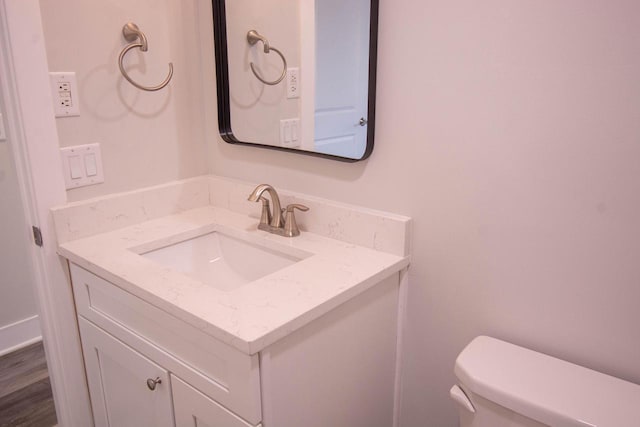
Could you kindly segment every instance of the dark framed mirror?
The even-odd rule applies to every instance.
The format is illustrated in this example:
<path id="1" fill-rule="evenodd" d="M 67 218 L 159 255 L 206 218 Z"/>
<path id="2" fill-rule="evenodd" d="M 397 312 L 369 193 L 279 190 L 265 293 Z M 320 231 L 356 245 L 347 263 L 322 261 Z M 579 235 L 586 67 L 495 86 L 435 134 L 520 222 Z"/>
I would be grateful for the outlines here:
<path id="1" fill-rule="evenodd" d="M 295 152 L 349 162 L 366 159 L 372 152 L 374 143 L 378 13 L 378 0 L 212 0 L 213 7 L 219 132 L 226 142 Z"/>

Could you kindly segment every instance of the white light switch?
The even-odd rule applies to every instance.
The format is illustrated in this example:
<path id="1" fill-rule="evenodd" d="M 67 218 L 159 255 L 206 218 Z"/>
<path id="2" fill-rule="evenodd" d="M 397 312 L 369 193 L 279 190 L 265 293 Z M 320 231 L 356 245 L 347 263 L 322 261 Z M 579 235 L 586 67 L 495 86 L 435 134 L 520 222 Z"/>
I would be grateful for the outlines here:
<path id="1" fill-rule="evenodd" d="M 90 177 L 97 175 L 97 169 L 96 158 L 95 154 L 92 153 L 84 155 L 84 159 L 85 167 L 87 176 Z"/>
<path id="2" fill-rule="evenodd" d="M 69 165 L 70 177 L 74 180 L 79 179 L 83 177 L 82 165 L 80 155 L 72 155 L 68 157 Z"/>
<path id="3" fill-rule="evenodd" d="M 284 125 L 284 142 L 286 143 L 290 143 L 291 141 L 291 123 L 287 121 Z"/>
<path id="4" fill-rule="evenodd" d="M 92 185 L 104 182 L 104 176 L 101 159 L 100 145 L 96 143 L 69 147 L 61 148 L 61 154 L 64 170 L 66 188 L 69 189 Z"/>

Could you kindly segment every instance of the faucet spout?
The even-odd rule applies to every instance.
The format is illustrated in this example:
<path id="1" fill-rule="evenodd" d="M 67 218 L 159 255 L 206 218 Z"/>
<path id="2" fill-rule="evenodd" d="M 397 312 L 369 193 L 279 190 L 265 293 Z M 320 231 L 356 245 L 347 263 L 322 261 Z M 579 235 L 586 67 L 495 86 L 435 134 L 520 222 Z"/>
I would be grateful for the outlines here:
<path id="1" fill-rule="evenodd" d="M 271 186 L 267 184 L 259 184 L 253 191 L 249 196 L 248 200 L 253 202 L 257 202 L 265 191 L 267 191 L 271 199 L 273 207 L 271 218 L 270 226 L 276 228 L 283 228 L 283 222 L 282 211 L 280 202 L 279 197 L 275 189 Z"/>

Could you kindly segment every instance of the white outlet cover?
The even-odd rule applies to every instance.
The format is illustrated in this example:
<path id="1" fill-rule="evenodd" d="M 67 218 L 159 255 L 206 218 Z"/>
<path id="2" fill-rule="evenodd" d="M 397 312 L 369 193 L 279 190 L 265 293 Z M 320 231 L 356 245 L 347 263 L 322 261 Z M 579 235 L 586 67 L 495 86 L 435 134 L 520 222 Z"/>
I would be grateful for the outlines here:
<path id="1" fill-rule="evenodd" d="M 51 91 L 55 113 L 55 117 L 65 117 L 80 116 L 79 101 L 79 95 L 75 72 L 49 72 L 50 79 Z"/>
<path id="2" fill-rule="evenodd" d="M 300 97 L 300 77 L 299 68 L 293 67 L 287 69 L 286 81 L 287 91 L 287 98 L 291 99 Z"/>

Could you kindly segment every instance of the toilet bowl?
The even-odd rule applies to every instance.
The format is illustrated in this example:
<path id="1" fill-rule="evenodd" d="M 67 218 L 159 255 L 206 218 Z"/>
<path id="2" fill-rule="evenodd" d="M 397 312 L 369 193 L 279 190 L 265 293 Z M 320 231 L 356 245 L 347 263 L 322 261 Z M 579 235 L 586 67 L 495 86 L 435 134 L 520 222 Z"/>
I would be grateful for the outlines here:
<path id="1" fill-rule="evenodd" d="M 640 385 L 629 382 L 483 335 L 474 339 L 459 355 L 455 364 L 455 372 L 458 382 L 450 391 L 451 397 L 458 403 L 461 427 L 640 427 Z"/>

